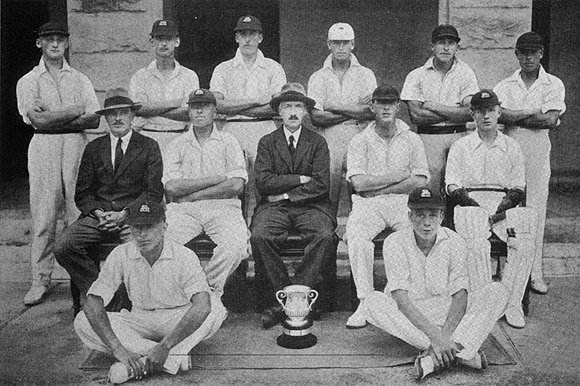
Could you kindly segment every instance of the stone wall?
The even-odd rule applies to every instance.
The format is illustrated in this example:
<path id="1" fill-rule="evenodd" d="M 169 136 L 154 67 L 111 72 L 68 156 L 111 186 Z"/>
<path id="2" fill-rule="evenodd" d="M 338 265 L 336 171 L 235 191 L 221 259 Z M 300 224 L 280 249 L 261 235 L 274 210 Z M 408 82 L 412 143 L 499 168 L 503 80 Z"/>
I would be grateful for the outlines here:
<path id="1" fill-rule="evenodd" d="M 481 88 L 492 88 L 502 79 L 510 75 L 519 67 L 514 54 L 515 43 L 518 36 L 531 29 L 532 13 L 532 0 L 439 0 L 439 22 L 452 24 L 458 29 L 461 39 L 459 57 L 470 65 L 475 71 Z"/>
<path id="2" fill-rule="evenodd" d="M 101 105 L 107 90 L 113 87 L 128 87 L 131 75 L 139 69 L 147 65 L 154 57 L 149 40 L 149 34 L 154 21 L 162 18 L 163 12 L 163 0 L 67 0 L 70 37 L 70 61 L 72 66 L 84 73 L 90 78 L 96 90 Z M 100 130 L 104 130 L 105 124 L 103 119 Z"/>

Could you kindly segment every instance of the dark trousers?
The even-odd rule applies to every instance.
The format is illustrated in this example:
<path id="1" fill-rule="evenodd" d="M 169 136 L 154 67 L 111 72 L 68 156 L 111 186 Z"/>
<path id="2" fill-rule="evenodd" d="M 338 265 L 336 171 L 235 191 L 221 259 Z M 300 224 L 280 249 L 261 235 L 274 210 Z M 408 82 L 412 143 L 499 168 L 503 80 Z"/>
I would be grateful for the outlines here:
<path id="1" fill-rule="evenodd" d="M 55 256 L 58 263 L 66 269 L 70 276 L 72 281 L 78 288 L 82 294 L 86 294 L 93 282 L 97 279 L 99 272 L 98 263 L 93 260 L 87 251 L 89 247 L 105 242 L 121 242 L 117 234 L 102 231 L 97 228 L 98 221 L 91 216 L 82 217 L 65 229 L 61 235 L 57 240 L 55 246 Z"/>
<path id="2" fill-rule="evenodd" d="M 329 216 L 319 210 L 305 206 L 285 202 L 264 209 L 254 216 L 252 222 L 251 243 L 253 256 L 256 266 L 256 271 L 263 268 L 269 280 L 274 292 L 279 290 L 290 284 L 302 284 L 315 289 L 323 280 L 325 271 L 336 272 L 336 266 L 338 238 L 334 232 L 335 224 Z M 299 231 L 306 245 L 304 249 L 304 257 L 295 271 L 294 281 L 291 280 L 283 260 L 280 256 L 281 245 L 285 242 L 291 229 Z M 274 294 L 266 294 L 270 299 L 274 299 Z"/>

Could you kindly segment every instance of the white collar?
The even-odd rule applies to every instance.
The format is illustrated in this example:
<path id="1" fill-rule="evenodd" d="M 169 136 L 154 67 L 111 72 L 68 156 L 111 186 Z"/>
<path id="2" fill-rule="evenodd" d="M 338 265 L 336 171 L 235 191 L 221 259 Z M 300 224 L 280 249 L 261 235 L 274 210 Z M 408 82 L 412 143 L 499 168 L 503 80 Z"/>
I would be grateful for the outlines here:
<path id="1" fill-rule="evenodd" d="M 297 144 L 301 133 L 302 126 L 293 133 L 291 132 L 284 126 L 284 133 L 288 144 L 290 143 L 289 140 L 290 136 L 293 136 L 295 140 L 294 142 L 294 146 L 295 148 Z"/>

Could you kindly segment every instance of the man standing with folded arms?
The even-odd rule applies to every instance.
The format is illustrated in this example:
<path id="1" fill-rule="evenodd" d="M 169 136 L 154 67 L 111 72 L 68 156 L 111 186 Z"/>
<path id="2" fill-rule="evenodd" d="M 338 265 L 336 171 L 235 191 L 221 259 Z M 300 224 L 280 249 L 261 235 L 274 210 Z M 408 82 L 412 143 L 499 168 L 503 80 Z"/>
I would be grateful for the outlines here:
<path id="1" fill-rule="evenodd" d="M 197 74 L 193 71 L 181 65 L 175 59 L 175 50 L 179 47 L 180 43 L 176 22 L 169 20 L 158 20 L 153 25 L 151 32 L 151 44 L 155 51 L 155 59 L 148 66 L 137 71 L 131 79 L 129 87 L 129 95 L 132 100 L 139 102 L 142 106 L 137 112 L 137 116 L 133 123 L 134 127 L 144 135 L 155 139 L 159 144 L 162 152 L 168 143 L 186 130 L 188 124 L 179 121 L 187 121 L 187 114 L 182 114 L 187 101 L 190 92 L 199 88 L 199 82 Z"/>
<path id="2" fill-rule="evenodd" d="M 549 291 L 543 279 L 542 267 L 543 243 L 547 203 L 549 191 L 551 142 L 549 136 L 549 130 L 557 127 L 560 123 L 559 117 L 565 112 L 565 87 L 560 79 L 546 72 L 540 62 L 543 56 L 544 48 L 542 36 L 534 32 L 526 32 L 517 39 L 515 53 L 521 68 L 509 77 L 501 81 L 494 89 L 502 103 L 502 112 L 499 122 L 505 124 L 505 134 L 515 139 L 521 146 L 525 158 L 526 192 L 525 202 L 527 206 L 535 209 L 537 213 L 536 242 L 534 261 L 531 274 L 531 288 L 535 293 L 545 294 Z"/>
<path id="3" fill-rule="evenodd" d="M 269 103 L 273 95 L 278 92 L 286 82 L 286 75 L 281 65 L 270 58 L 266 58 L 258 46 L 264 38 L 260 20 L 254 16 L 248 15 L 239 18 L 235 30 L 235 39 L 239 47 L 234 58 L 221 63 L 214 69 L 210 83 L 210 89 L 216 97 L 218 102 L 217 109 L 218 113 L 226 115 L 226 123 L 222 129 L 238 139 L 246 156 L 249 168 L 248 191 L 254 193 L 254 178 L 253 167 L 259 140 L 265 135 L 275 130 L 276 126 L 272 119 L 277 113 L 270 108 Z M 249 212 L 254 208 L 248 208 Z"/>
<path id="4" fill-rule="evenodd" d="M 63 208 L 65 223 L 70 224 L 76 220 L 79 214 L 74 202 L 75 186 L 80 160 L 87 141 L 84 130 L 95 129 L 99 126 L 99 117 L 93 113 L 100 108 L 93 86 L 87 76 L 70 67 L 64 57 L 65 51 L 68 47 L 68 31 L 66 23 L 51 21 L 39 27 L 36 45 L 43 53 L 38 65 L 18 81 L 16 92 L 19 112 L 26 124 L 33 126 L 34 134 L 28 149 L 28 166 L 30 189 L 30 207 L 32 218 L 31 262 L 32 270 L 32 285 L 24 299 L 25 304 L 31 306 L 41 303 L 50 283 L 54 262 L 53 250 L 56 233 L 57 217 Z"/>
<path id="5" fill-rule="evenodd" d="M 317 102 L 311 113 L 312 122 L 320 130 L 320 134 L 325 138 L 328 144 L 330 153 L 330 197 L 332 205 L 332 213 L 336 216 L 338 209 L 341 187 L 343 182 L 342 174 L 346 166 L 346 157 L 349 144 L 353 136 L 361 132 L 374 117 L 369 105 L 371 95 L 377 86 L 375 75 L 371 70 L 361 65 L 352 51 L 355 45 L 355 37 L 353 28 L 348 23 L 337 23 L 329 27 L 327 45 L 330 52 L 321 69 L 317 71 L 310 77 L 308 85 L 308 96 Z"/>
<path id="6" fill-rule="evenodd" d="M 472 95 L 479 91 L 478 83 L 474 72 L 468 65 L 456 57 L 460 38 L 457 29 L 450 25 L 439 25 L 432 32 L 431 48 L 433 55 L 424 65 L 410 72 L 405 81 L 401 94 L 401 99 L 407 103 L 411 120 L 417 127 L 417 131 L 425 145 L 427 159 L 431 176 L 429 186 L 439 192 L 443 184 L 447 154 L 452 143 L 466 134 L 465 123 L 471 120 L 469 104 Z"/>

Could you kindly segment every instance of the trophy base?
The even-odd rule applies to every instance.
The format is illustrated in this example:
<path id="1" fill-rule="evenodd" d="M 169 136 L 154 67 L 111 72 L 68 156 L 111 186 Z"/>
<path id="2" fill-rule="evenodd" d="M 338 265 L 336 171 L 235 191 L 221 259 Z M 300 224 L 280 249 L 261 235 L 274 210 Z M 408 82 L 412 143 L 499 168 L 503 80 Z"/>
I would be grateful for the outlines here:
<path id="1" fill-rule="evenodd" d="M 277 344 L 282 347 L 290 349 L 302 349 L 314 346 L 317 342 L 317 337 L 310 332 L 312 325 L 312 323 L 309 319 L 304 326 L 296 327 L 289 325 L 286 320 L 282 324 L 283 332 L 284 333 L 277 338 Z"/>

